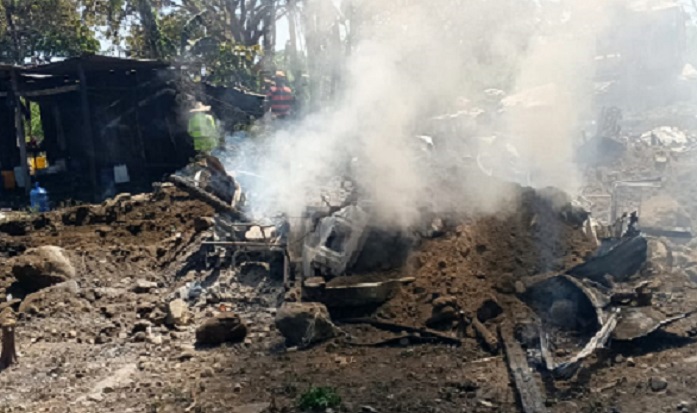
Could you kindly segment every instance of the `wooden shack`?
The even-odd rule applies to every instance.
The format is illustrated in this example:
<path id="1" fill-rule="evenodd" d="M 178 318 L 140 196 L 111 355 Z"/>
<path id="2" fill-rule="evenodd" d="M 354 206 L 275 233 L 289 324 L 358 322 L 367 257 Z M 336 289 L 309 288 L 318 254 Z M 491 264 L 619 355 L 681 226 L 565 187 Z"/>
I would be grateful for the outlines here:
<path id="1" fill-rule="evenodd" d="M 54 200 L 67 199 L 98 201 L 120 192 L 137 192 L 150 190 L 152 183 L 184 166 L 194 155 L 193 145 L 186 129 L 188 114 L 184 103 L 197 98 L 213 106 L 216 113 L 235 107 L 235 99 L 222 101 L 220 93 L 208 100 L 205 86 L 191 96 L 181 90 L 181 74 L 179 70 L 163 62 L 90 55 L 34 67 L 0 66 L 0 171 L 13 172 L 18 183 L 38 181 L 48 189 Z M 27 145 L 22 120 L 30 116 L 29 101 L 39 105 L 44 136 L 38 147 Z M 24 199 L 30 185 L 24 185 L 24 190 L 0 191 L 0 205 L 13 198 Z M 32 148 L 45 156 L 49 167 L 32 171 Z M 260 108 L 264 97 L 255 97 L 251 103 L 248 96 L 243 105 L 251 107 L 250 118 L 259 116 L 256 106 Z"/>

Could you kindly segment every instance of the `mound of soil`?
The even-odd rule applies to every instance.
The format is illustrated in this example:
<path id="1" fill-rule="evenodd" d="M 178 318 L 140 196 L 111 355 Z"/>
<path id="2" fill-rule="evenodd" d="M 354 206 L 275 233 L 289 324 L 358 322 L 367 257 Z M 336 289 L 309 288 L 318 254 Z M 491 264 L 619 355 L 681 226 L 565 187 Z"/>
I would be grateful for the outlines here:
<path id="1" fill-rule="evenodd" d="M 415 276 L 415 282 L 402 289 L 395 299 L 385 304 L 379 312 L 380 316 L 410 325 L 423 325 L 431 315 L 433 299 L 443 296 L 456 296 L 458 308 L 466 312 L 475 313 L 484 300 L 496 295 L 505 302 L 511 299 L 504 297 L 515 292 L 516 282 L 522 278 L 548 272 L 561 272 L 581 262 L 596 249 L 594 243 L 581 229 L 577 221 L 569 216 L 570 204 L 559 202 L 558 193 L 550 192 L 537 192 L 530 189 L 523 189 L 508 204 L 508 210 L 495 216 L 471 218 L 443 237 L 425 241 L 411 256 L 406 269 L 401 276 Z M 514 299 L 511 314 L 524 307 Z"/>

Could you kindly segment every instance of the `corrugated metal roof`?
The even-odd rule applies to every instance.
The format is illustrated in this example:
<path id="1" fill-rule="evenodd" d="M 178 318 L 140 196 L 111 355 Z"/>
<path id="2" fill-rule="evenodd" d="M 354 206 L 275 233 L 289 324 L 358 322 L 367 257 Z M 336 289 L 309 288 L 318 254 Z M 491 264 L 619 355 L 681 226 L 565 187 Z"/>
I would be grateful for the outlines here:
<path id="1" fill-rule="evenodd" d="M 34 73 L 56 75 L 62 75 L 76 73 L 80 64 L 87 71 L 131 70 L 143 70 L 169 67 L 169 64 L 161 61 L 153 60 L 146 60 L 130 59 L 107 56 L 95 55 L 86 55 L 84 56 L 69 58 L 62 61 L 33 67 L 25 68 L 24 71 L 28 73 Z"/>
<path id="2" fill-rule="evenodd" d="M 153 60 L 148 60 L 128 59 L 115 57 L 96 55 L 87 55 L 83 56 L 70 58 L 57 62 L 35 66 L 21 66 L 0 63 L 0 77 L 8 76 L 10 71 L 15 70 L 24 75 L 60 75 L 73 74 L 77 72 L 79 66 L 82 65 L 85 71 L 133 70 L 142 70 L 162 68 L 166 68 L 170 65 L 165 62 Z"/>

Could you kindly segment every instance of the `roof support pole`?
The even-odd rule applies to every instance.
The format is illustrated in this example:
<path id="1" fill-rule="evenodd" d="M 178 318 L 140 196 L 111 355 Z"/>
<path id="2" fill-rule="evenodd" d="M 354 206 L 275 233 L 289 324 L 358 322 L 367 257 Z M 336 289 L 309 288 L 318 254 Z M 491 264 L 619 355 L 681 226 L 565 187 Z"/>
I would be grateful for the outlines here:
<path id="1" fill-rule="evenodd" d="M 78 64 L 78 71 L 80 83 L 81 104 L 81 108 L 83 120 L 83 138 L 89 166 L 89 180 L 91 187 L 91 197 L 96 198 L 97 182 L 96 159 L 96 152 L 94 142 L 91 114 L 87 91 L 87 82 L 85 73 L 82 64 Z"/>
<path id="2" fill-rule="evenodd" d="M 24 183 L 25 192 L 28 194 L 31 189 L 31 185 L 29 169 L 27 155 L 25 134 L 24 133 L 24 125 L 22 117 L 22 108 L 19 91 L 18 82 L 18 76 L 16 70 L 11 70 L 11 85 L 15 103 L 15 129 L 17 141 L 20 153 L 20 164 L 22 172 L 22 179 Z"/>

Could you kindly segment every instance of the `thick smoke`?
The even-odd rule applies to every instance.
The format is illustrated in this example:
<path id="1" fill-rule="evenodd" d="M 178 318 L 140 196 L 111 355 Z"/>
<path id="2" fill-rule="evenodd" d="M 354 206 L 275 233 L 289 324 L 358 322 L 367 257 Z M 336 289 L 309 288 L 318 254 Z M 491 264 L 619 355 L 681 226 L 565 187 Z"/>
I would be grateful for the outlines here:
<path id="1" fill-rule="evenodd" d="M 447 0 L 435 2 L 423 0 L 375 0 L 355 3 L 363 16 L 351 55 L 345 60 L 342 91 L 331 106 L 269 136 L 251 142 L 259 154 L 253 162 L 245 162 L 233 154 L 226 160 L 230 170 L 248 169 L 264 178 L 254 181 L 248 189 L 256 193 L 254 206 L 269 213 L 282 212 L 292 217 L 298 217 L 311 196 L 334 176 L 350 175 L 371 201 L 377 217 L 387 226 L 406 227 L 418 221 L 421 208 L 467 212 L 482 210 L 493 211 L 509 186 L 483 183 L 478 175 L 467 169 L 466 153 L 459 152 L 478 131 L 476 127 L 452 131 L 446 136 L 435 136 L 435 143 L 452 149 L 438 152 L 430 162 L 421 157 L 414 137 L 426 132 L 429 117 L 466 108 L 483 100 L 485 88 L 499 88 L 510 94 L 545 86 L 541 90 L 553 90 L 553 100 L 533 109 L 524 103 L 504 108 L 505 116 L 500 117 L 496 108 L 492 109 L 493 125 L 487 126 L 487 132 L 501 132 L 510 136 L 529 166 L 534 166 L 536 185 L 552 184 L 571 191 L 578 183 L 571 157 L 577 133 L 577 119 L 588 110 L 592 92 L 594 38 L 607 23 L 611 0 L 557 2 L 550 17 L 542 12 L 551 10 L 533 1 L 519 0 Z"/>

